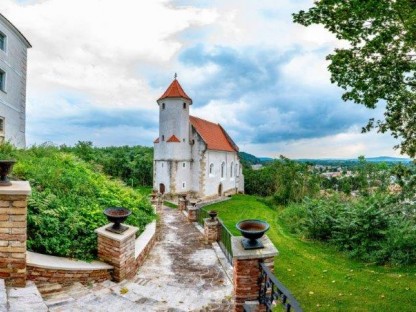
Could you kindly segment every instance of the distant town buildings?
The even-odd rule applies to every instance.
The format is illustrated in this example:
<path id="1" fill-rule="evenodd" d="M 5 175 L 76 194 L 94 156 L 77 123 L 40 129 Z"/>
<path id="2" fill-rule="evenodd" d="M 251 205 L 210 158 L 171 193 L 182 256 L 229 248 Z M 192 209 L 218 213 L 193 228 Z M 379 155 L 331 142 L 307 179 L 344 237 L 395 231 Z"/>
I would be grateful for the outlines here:
<path id="1" fill-rule="evenodd" d="M 261 164 L 253 164 L 255 165 L 251 165 L 251 168 L 254 170 L 259 170 L 263 168 L 263 165 Z"/>
<path id="2" fill-rule="evenodd" d="M 193 101 L 184 91 L 175 76 L 175 78 L 166 91 L 157 101 L 159 108 L 159 135 L 154 142 L 154 190 L 174 196 L 180 194 L 189 193 L 193 196 L 200 198 L 222 196 L 239 192 L 244 192 L 244 178 L 238 154 L 238 147 L 221 125 L 196 117 L 188 115 Z"/>
<path id="3" fill-rule="evenodd" d="M 0 13 L 0 142 L 9 141 L 17 147 L 24 148 L 26 144 L 25 136 L 26 122 L 26 91 L 27 69 L 27 50 L 32 47 L 29 42 L 15 26 Z"/>

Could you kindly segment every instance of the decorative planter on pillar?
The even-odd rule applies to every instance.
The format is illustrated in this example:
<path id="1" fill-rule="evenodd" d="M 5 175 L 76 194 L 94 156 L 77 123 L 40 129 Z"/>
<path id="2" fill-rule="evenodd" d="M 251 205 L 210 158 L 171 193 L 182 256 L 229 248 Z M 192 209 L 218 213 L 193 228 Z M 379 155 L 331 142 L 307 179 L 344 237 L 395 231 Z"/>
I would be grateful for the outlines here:
<path id="1" fill-rule="evenodd" d="M 220 228 L 218 219 L 206 218 L 204 220 L 204 233 L 205 241 L 208 243 L 212 243 L 218 241 L 220 237 Z"/>
<path id="2" fill-rule="evenodd" d="M 253 302 L 254 301 L 258 303 L 260 287 L 260 263 L 263 262 L 273 271 L 274 267 L 274 257 L 279 254 L 276 248 L 267 236 L 263 236 L 260 240 L 264 247 L 263 249 L 245 250 L 242 244 L 242 237 L 237 237 L 233 236 L 231 241 L 233 254 L 233 282 L 234 290 L 233 294 L 234 298 L 234 312 L 242 312 L 244 303 L 247 301 Z M 263 311 L 265 307 L 259 306 L 256 311 Z"/>
<path id="3" fill-rule="evenodd" d="M 4 279 L 7 286 L 22 287 L 26 287 L 26 261 L 27 217 L 27 199 L 31 192 L 29 182 L 23 181 L 14 181 L 8 186 L 4 186 L 0 187 L 0 279 Z"/>
<path id="4" fill-rule="evenodd" d="M 110 225 L 108 224 L 95 230 L 98 236 L 98 255 L 99 259 L 113 266 L 114 267 L 113 278 L 117 283 L 127 278 L 131 278 L 136 274 L 135 269 L 136 265 L 135 260 L 135 235 L 138 230 L 138 227 L 128 226 L 127 230 L 121 234 L 118 234 L 105 230 Z"/>
<path id="5" fill-rule="evenodd" d="M 193 206 L 189 206 L 191 207 L 188 207 L 188 221 L 192 222 L 196 222 L 197 220 L 197 212 L 198 208 Z"/>

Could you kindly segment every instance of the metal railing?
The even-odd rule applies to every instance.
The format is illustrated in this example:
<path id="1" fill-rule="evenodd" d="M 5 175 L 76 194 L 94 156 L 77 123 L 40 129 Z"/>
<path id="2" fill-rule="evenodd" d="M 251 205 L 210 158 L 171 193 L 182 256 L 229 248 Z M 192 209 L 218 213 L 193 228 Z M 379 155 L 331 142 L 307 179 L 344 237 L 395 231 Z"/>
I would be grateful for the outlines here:
<path id="1" fill-rule="evenodd" d="M 272 311 L 274 306 L 282 303 L 284 310 L 288 312 L 292 311 L 297 312 L 303 312 L 299 304 L 286 287 L 278 280 L 267 266 L 263 262 L 260 265 L 260 282 L 259 303 L 266 306 L 266 312 Z"/>
<path id="2" fill-rule="evenodd" d="M 200 208 L 196 210 L 197 222 L 200 226 L 204 227 L 204 219 L 209 217 L 208 212 L 202 208 Z"/>
<path id="3" fill-rule="evenodd" d="M 231 239 L 233 235 L 231 233 L 220 219 L 217 220 L 219 220 L 220 228 L 220 237 L 218 242 L 221 249 L 225 255 L 229 263 L 232 265 L 233 259 L 233 255 L 232 248 Z"/>

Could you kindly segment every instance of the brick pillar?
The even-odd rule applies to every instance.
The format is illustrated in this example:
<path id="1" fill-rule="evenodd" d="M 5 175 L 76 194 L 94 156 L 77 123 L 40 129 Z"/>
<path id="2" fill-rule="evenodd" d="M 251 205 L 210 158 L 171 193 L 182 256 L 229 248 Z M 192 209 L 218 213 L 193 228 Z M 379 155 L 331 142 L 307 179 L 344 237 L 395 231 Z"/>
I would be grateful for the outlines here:
<path id="1" fill-rule="evenodd" d="M 189 206 L 188 209 L 188 221 L 192 222 L 196 222 L 197 220 L 197 212 L 198 208 L 193 206 Z"/>
<path id="2" fill-rule="evenodd" d="M 26 287 L 26 256 L 27 224 L 27 198 L 31 193 L 31 189 L 29 183 L 25 181 L 13 181 L 11 186 L 4 186 L 0 187 L 0 279 L 4 279 L 7 286 Z"/>
<path id="3" fill-rule="evenodd" d="M 205 241 L 208 243 L 212 243 L 218 241 L 220 237 L 220 228 L 218 219 L 216 219 L 212 220 L 211 218 L 207 218 L 205 219 L 204 220 L 204 233 Z"/>
<path id="4" fill-rule="evenodd" d="M 187 210 L 186 209 L 187 200 L 182 198 L 180 198 L 179 201 L 179 211 Z"/>
<path id="5" fill-rule="evenodd" d="M 135 274 L 136 261 L 135 254 L 135 235 L 138 230 L 138 227 L 128 226 L 128 230 L 121 234 L 112 233 L 105 229 L 112 224 L 108 224 L 95 230 L 98 236 L 98 255 L 99 259 L 113 266 L 114 267 L 113 278 L 117 283 L 127 278 L 132 278 Z"/>
<path id="6" fill-rule="evenodd" d="M 241 241 L 242 237 L 232 237 L 233 265 L 233 282 L 234 290 L 233 294 L 234 300 L 234 312 L 243 312 L 243 304 L 247 301 L 252 302 L 256 300 L 258 304 L 260 285 L 259 281 L 260 273 L 260 263 L 264 261 L 273 272 L 274 266 L 274 258 L 278 253 L 276 248 L 267 236 L 263 236 L 261 240 L 264 246 L 264 249 L 248 250 L 244 250 Z M 258 306 L 255 311 L 265 311 L 265 306 Z"/>

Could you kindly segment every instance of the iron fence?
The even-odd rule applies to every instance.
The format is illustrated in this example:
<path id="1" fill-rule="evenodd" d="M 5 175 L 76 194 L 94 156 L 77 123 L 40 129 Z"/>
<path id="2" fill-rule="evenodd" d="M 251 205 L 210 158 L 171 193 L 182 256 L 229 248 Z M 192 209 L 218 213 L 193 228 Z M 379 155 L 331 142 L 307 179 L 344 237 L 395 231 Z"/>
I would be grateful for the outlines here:
<path id="1" fill-rule="evenodd" d="M 200 208 L 196 210 L 197 220 L 197 222 L 200 226 L 204 227 L 204 219 L 209 217 L 208 212 L 202 208 Z"/>
<path id="2" fill-rule="evenodd" d="M 225 255 L 229 263 L 232 265 L 233 254 L 232 250 L 231 239 L 233 235 L 231 233 L 219 218 L 220 230 L 220 237 L 218 242 L 220 247 Z"/>
<path id="3" fill-rule="evenodd" d="M 271 312 L 273 309 L 273 307 L 279 304 L 283 305 L 284 310 L 288 312 L 292 311 L 297 312 L 303 312 L 299 304 L 295 298 L 291 294 L 287 288 L 278 280 L 267 266 L 261 262 L 260 267 L 261 276 L 260 274 L 260 282 L 259 303 L 266 306 L 266 312 Z"/>

